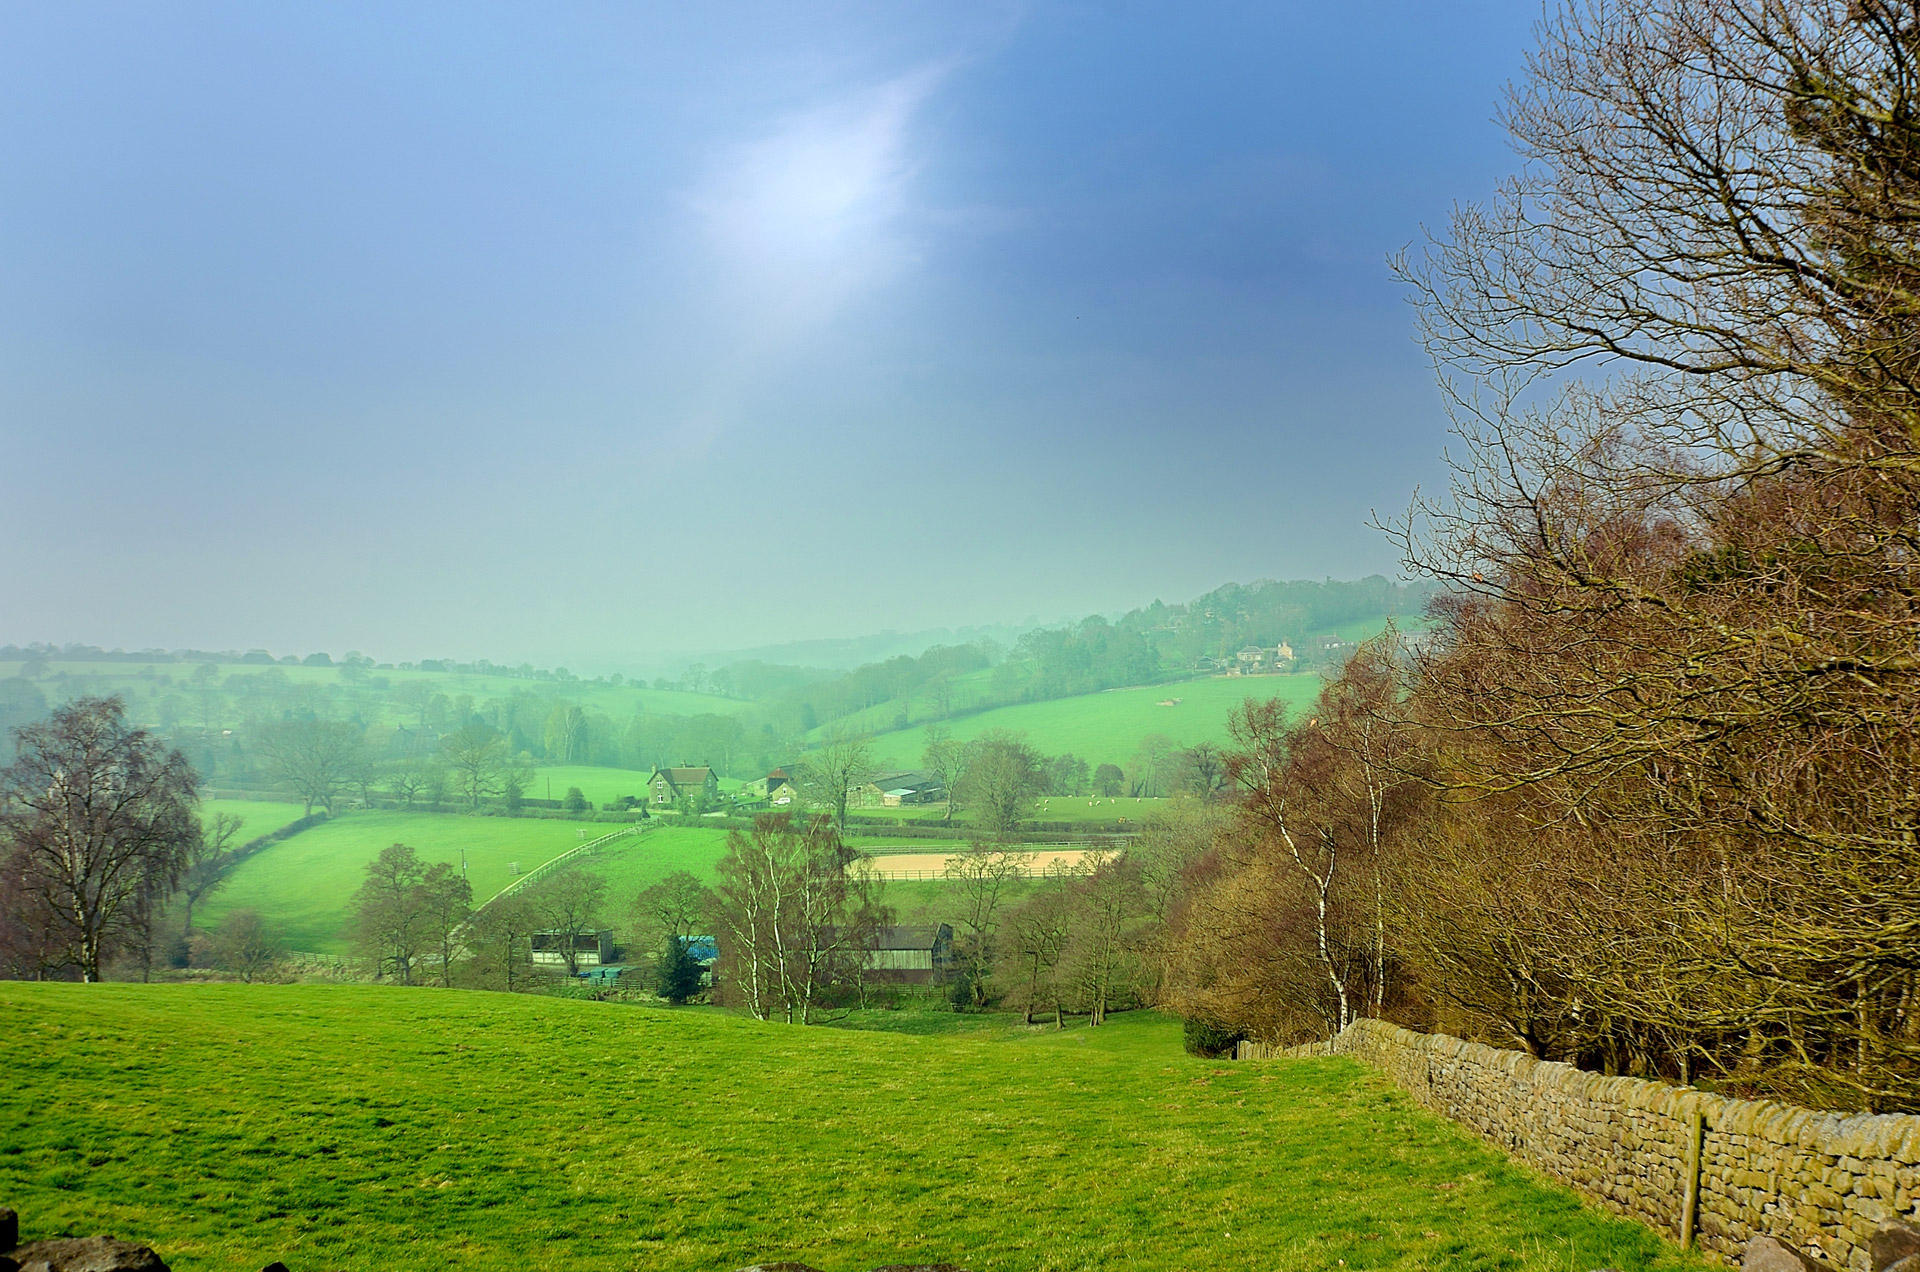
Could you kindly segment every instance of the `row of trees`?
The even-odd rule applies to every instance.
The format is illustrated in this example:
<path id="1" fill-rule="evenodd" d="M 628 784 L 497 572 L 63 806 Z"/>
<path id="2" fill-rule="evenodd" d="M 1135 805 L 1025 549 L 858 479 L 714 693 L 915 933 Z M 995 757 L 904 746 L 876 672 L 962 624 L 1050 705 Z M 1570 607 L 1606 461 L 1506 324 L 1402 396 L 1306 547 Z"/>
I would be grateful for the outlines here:
<path id="1" fill-rule="evenodd" d="M 1180 996 L 1191 1011 L 1284 1038 L 1323 1032 L 1364 1011 L 1447 1028 L 1606 1070 L 1715 1080 L 1830 1107 L 1920 1109 L 1920 660 L 1920 320 L 1913 284 L 1920 255 L 1920 47 L 1910 6 L 1872 0 L 1643 0 L 1555 11 L 1504 115 L 1526 165 L 1487 205 L 1464 208 L 1426 258 L 1406 263 L 1461 438 L 1450 493 L 1395 529 L 1412 564 L 1449 587 L 1428 640 L 1366 649 L 1305 721 L 1243 711 L 1233 773 L 1245 798 L 1233 832 L 1202 863 L 1179 920 Z"/>

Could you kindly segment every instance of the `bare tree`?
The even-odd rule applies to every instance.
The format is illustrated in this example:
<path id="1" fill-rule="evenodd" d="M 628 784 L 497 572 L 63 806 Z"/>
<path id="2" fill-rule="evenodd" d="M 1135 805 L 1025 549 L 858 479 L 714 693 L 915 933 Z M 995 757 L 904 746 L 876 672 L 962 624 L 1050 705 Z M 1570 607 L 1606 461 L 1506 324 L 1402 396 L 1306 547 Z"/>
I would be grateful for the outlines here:
<path id="1" fill-rule="evenodd" d="M 442 738 L 439 753 L 470 810 L 478 810 L 483 799 L 502 792 L 510 758 L 507 740 L 497 729 L 475 721 Z"/>
<path id="2" fill-rule="evenodd" d="M 235 909 L 224 916 L 214 934 L 212 948 L 216 966 L 240 976 L 242 982 L 249 983 L 271 973 L 282 953 L 279 944 L 268 935 L 259 913 L 251 909 Z"/>
<path id="3" fill-rule="evenodd" d="M 872 780 L 878 770 L 867 736 L 835 730 L 829 733 L 798 767 L 798 784 L 812 805 L 829 811 L 836 827 L 844 832 L 852 792 Z"/>
<path id="4" fill-rule="evenodd" d="M 777 1012 L 787 1023 L 812 1023 L 822 993 L 837 984 L 856 981 L 869 954 L 873 933 L 891 919 L 880 898 L 880 886 L 858 855 L 844 845 L 830 820 L 824 817 L 801 823 L 787 813 L 758 817 L 751 832 L 730 831 L 727 852 L 719 864 L 718 914 L 722 951 L 734 992 L 758 1019 L 772 1019 Z"/>
<path id="5" fill-rule="evenodd" d="M 306 815 L 311 817 L 315 803 L 322 805 L 331 816 L 335 798 L 350 785 L 362 760 L 363 743 L 360 728 L 348 722 L 315 719 L 278 722 L 261 728 L 257 744 L 268 769 L 303 799 Z"/>
<path id="6" fill-rule="evenodd" d="M 8 886 L 22 894 L 11 908 L 48 925 L 42 942 L 77 969 L 84 981 L 99 981 L 104 959 L 116 940 L 146 931 L 153 913 L 177 885 L 201 831 L 195 811 L 197 779 L 185 757 L 126 723 L 124 705 L 119 698 L 82 698 L 57 709 L 46 722 L 15 729 L 16 759 L 0 773 L 0 829 L 9 845 Z"/>
<path id="7" fill-rule="evenodd" d="M 689 871 L 677 870 L 641 891 L 630 906 L 636 945 L 650 949 L 664 948 L 669 938 L 683 942 L 687 939 L 711 934 L 711 918 L 716 898 L 714 892 Z"/>
<path id="8" fill-rule="evenodd" d="M 922 768 L 938 780 L 948 793 L 944 820 L 950 823 L 959 807 L 960 787 L 974 749 L 973 745 L 955 740 L 945 725 L 929 725 L 926 731 L 926 742 L 922 757 Z"/>
<path id="9" fill-rule="evenodd" d="M 577 938 L 596 931 L 605 902 L 606 882 L 601 876 L 570 866 L 542 879 L 523 892 L 525 902 L 539 918 L 543 930 L 562 941 L 568 975 L 578 974 L 578 965 Z"/>
<path id="10" fill-rule="evenodd" d="M 191 936 L 193 909 L 200 900 L 218 890 L 225 882 L 235 840 L 244 823 L 242 818 L 234 814 L 216 813 L 210 823 L 204 827 L 202 836 L 190 846 L 180 881 L 180 891 L 185 900 L 182 929 L 183 936 Z"/>
<path id="11" fill-rule="evenodd" d="M 966 800 L 977 812 L 980 826 L 992 834 L 1003 834 L 1015 830 L 1044 785 L 1043 759 L 1020 735 L 996 730 L 983 735 L 972 745 L 960 786 Z"/>
<path id="12" fill-rule="evenodd" d="M 1034 1024 L 1036 1012 L 1052 1010 L 1056 1027 L 1064 1027 L 1063 1004 L 1060 980 L 1060 961 L 1072 931 L 1071 898 L 1060 874 L 1056 870 L 1045 885 L 1028 895 L 1010 914 L 1006 923 L 1010 931 L 1009 945 L 1019 966 L 1004 973 L 1013 1004 L 1023 1010 L 1025 1024 Z"/>
<path id="13" fill-rule="evenodd" d="M 986 1006 L 998 951 L 996 938 L 1002 906 L 1011 886 L 1024 875 L 1024 858 L 1000 848 L 972 844 L 963 852 L 949 856 L 944 873 L 957 900 L 955 952 L 973 1007 Z"/>

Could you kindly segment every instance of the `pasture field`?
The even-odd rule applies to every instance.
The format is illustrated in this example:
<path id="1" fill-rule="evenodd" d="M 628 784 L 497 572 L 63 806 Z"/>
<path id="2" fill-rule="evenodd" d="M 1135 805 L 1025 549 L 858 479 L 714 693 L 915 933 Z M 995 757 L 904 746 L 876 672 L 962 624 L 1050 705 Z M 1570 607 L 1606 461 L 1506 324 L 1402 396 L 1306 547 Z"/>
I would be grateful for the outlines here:
<path id="1" fill-rule="evenodd" d="M 717 827 L 657 825 L 639 835 L 616 841 L 592 857 L 580 860 L 581 868 L 608 880 L 607 907 L 602 919 L 621 936 L 626 935 L 626 915 L 634 896 L 674 871 L 685 869 L 710 885 L 716 880 L 716 865 L 725 852 L 727 832 Z M 849 840 L 854 849 L 872 855 L 910 854 L 938 864 L 957 846 L 951 841 L 860 839 Z M 894 902 L 893 890 L 909 885 L 889 882 L 886 897 Z M 936 894 L 946 891 L 943 882 L 926 885 Z"/>
<path id="2" fill-rule="evenodd" d="M 944 723 L 955 739 L 968 740 L 995 728 L 1026 734 L 1027 741 L 1048 756 L 1070 751 L 1094 766 L 1107 762 L 1125 765 L 1144 735 L 1163 733 L 1182 747 L 1204 742 L 1226 744 L 1228 715 L 1248 697 L 1284 699 L 1295 712 L 1316 699 L 1322 686 L 1317 676 L 1303 674 L 1260 677 L 1211 677 L 1162 685 L 1112 690 L 1080 696 L 1004 707 Z M 905 730 L 881 734 L 873 739 L 874 754 L 883 762 L 904 769 L 918 767 L 925 747 L 927 726 L 921 725 Z M 1177 705 L 1163 707 L 1158 703 L 1178 699 Z"/>
<path id="3" fill-rule="evenodd" d="M 603 878 L 608 882 L 606 924 L 616 929 L 617 935 L 625 936 L 625 914 L 635 895 L 676 870 L 687 870 L 709 884 L 716 878 L 714 866 L 725 853 L 726 831 L 717 828 L 653 823 L 652 828 L 615 842 L 591 857 L 581 859 L 580 868 Z"/>
<path id="4" fill-rule="evenodd" d="M 305 806 L 297 803 L 239 800 L 202 800 L 200 807 L 203 824 L 210 824 L 215 814 L 222 813 L 240 817 L 243 825 L 231 843 L 234 848 L 298 820 L 306 814 Z"/>
<path id="5" fill-rule="evenodd" d="M 652 773 L 619 768 L 579 765 L 536 766 L 534 783 L 525 792 L 530 797 L 562 799 L 569 787 L 578 787 L 586 799 L 596 808 L 628 795 L 645 802 L 648 793 L 647 780 Z"/>
<path id="6" fill-rule="evenodd" d="M 901 1030 L 801 1027 L 771 1025 L 701 1009 L 648 1008 L 515 995 L 363 986 L 173 986 L 0 983 L 0 1035 L 9 1039 L 9 1077 L 0 1094 L 0 1193 L 21 1215 L 23 1238 L 102 1231 L 153 1245 L 178 1272 L 258 1268 L 272 1259 L 300 1268 L 705 1272 L 790 1259 L 838 1272 L 897 1262 L 951 1261 L 981 1272 L 1370 1269 L 1525 1272 L 1702 1268 L 1646 1230 L 1587 1206 L 1426 1112 L 1348 1059 L 1202 1062 L 1181 1053 L 1177 1021 L 1134 1012 L 1100 1029 L 1027 1029 L 1000 1018 L 908 1033 L 931 1016 L 899 1012 Z"/>
<path id="7" fill-rule="evenodd" d="M 236 866 L 226 885 L 199 909 L 209 927 L 234 908 L 258 910 L 269 933 L 295 950 L 344 955 L 351 945 L 344 934 L 351 897 L 365 879 L 365 866 L 390 844 L 403 843 L 415 848 L 422 860 L 459 865 L 463 848 L 476 903 L 487 899 L 513 880 L 508 864 L 517 862 L 523 873 L 582 842 L 619 829 L 617 824 L 526 818 L 498 818 L 402 811 L 359 811 L 347 813 L 268 848 Z"/>

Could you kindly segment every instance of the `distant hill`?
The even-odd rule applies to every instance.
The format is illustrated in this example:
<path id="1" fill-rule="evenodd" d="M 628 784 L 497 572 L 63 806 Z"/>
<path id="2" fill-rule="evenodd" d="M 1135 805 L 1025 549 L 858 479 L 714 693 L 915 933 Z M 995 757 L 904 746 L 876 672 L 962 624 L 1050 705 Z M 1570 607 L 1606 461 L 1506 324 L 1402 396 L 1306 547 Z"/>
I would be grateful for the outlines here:
<path id="1" fill-rule="evenodd" d="M 356 652 L 276 655 L 266 650 L 110 650 L 84 645 L 0 645 L 0 726 L 28 723 L 62 702 L 87 694 L 120 694 L 135 722 L 159 731 L 188 753 L 214 789 L 275 790 L 259 746 L 264 730 L 282 721 L 350 720 L 365 732 L 369 789 L 410 765 L 431 765 L 442 737 L 471 725 L 497 731 L 517 765 L 591 765 L 645 771 L 657 764 L 709 763 L 727 777 L 749 778 L 798 760 L 828 727 L 882 736 L 1025 705 L 1080 699 L 1105 690 L 1189 681 L 1231 666 L 1242 647 L 1292 645 L 1290 701 L 1312 696 L 1314 675 L 1336 668 L 1358 640 L 1393 618 L 1417 621 L 1429 592 L 1375 576 L 1364 580 L 1231 583 L 1184 604 L 1153 603 L 1120 615 L 1028 628 L 999 626 L 801 642 L 755 650 L 722 666 L 689 665 L 677 678 L 582 677 L 565 668 L 432 659 L 392 665 Z M 1127 712 L 1114 702 L 1002 717 L 1007 727 L 1034 727 L 1036 746 L 1072 739 L 1089 763 L 1124 762 L 1143 733 L 1163 733 L 1183 745 L 1219 739 L 1224 714 L 1160 729 L 1161 712 Z M 885 751 L 905 765 L 919 760 L 912 738 L 893 738 Z M 845 670 L 831 664 L 869 657 Z"/>

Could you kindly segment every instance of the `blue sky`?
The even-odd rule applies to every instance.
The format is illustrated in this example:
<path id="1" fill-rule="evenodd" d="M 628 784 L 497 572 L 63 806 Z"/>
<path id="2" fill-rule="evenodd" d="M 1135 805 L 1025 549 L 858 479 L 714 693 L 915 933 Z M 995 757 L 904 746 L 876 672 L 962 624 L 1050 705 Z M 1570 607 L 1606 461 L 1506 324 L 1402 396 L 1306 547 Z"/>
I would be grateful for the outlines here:
<path id="1" fill-rule="evenodd" d="M 1515 3 L 607 4 L 92 4 L 0 4 L 0 640 L 460 656 L 617 666 L 671 650 L 1083 614 L 1188 597 L 1226 581 L 1393 572 L 1394 553 L 1365 523 L 1436 477 L 1445 421 L 1388 257 L 1513 166 L 1493 114 L 1539 10 Z"/>

